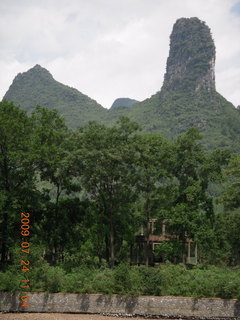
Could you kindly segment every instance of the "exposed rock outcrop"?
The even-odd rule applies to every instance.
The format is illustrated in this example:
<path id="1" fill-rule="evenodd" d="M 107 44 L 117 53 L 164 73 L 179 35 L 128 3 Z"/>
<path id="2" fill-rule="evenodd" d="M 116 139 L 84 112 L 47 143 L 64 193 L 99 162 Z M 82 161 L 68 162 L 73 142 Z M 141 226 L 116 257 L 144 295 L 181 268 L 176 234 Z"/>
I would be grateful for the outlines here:
<path id="1" fill-rule="evenodd" d="M 198 91 L 202 89 L 207 89 L 207 91 L 215 90 L 215 46 L 211 35 L 210 28 L 202 21 L 197 18 L 182 18 L 177 20 L 173 27 L 172 33 L 170 37 L 170 49 L 162 91 L 166 92 L 167 91 L 177 90 L 186 92 L 187 91 Z"/>

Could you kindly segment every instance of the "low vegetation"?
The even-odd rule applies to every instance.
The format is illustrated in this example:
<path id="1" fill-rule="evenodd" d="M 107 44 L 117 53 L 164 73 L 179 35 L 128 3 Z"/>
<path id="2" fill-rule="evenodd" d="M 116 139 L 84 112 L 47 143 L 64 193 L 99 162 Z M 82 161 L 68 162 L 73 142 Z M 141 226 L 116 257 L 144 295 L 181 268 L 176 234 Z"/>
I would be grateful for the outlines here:
<path id="1" fill-rule="evenodd" d="M 113 269 L 105 268 L 107 267 L 96 268 L 85 266 L 75 268 L 68 272 L 62 267 L 53 267 L 46 263 L 35 268 L 30 274 L 31 280 L 31 287 L 30 291 L 39 292 L 45 292 L 92 293 L 115 294 L 127 295 L 188 296 L 198 298 L 206 297 L 231 298 L 240 298 L 240 267 L 231 268 L 222 266 L 200 265 L 190 269 L 181 264 L 179 265 L 166 264 L 152 268 L 148 268 L 145 266 L 134 266 L 130 267 L 126 264 L 121 264 Z M 0 273 L 0 291 L 19 291 L 20 274 L 10 270 L 4 273 Z"/>

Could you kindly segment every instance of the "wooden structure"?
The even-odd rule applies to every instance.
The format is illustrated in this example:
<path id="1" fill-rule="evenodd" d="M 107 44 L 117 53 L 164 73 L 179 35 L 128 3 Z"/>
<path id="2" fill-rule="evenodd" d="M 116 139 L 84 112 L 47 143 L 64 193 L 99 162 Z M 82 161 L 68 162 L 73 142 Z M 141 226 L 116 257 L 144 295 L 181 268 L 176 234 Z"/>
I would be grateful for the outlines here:
<path id="1" fill-rule="evenodd" d="M 155 226 L 157 219 L 150 218 L 148 222 L 148 235 L 144 234 L 142 225 L 140 234 L 136 236 L 135 240 L 136 244 L 136 248 L 133 261 L 134 264 L 140 264 L 155 265 L 160 263 L 163 261 L 157 261 L 154 254 L 156 247 L 161 243 L 173 241 L 177 241 L 182 244 L 186 253 L 186 258 L 184 262 L 188 264 L 197 264 L 197 246 L 192 239 L 186 238 L 184 244 L 179 240 L 178 236 L 173 234 L 169 233 L 167 229 L 167 225 L 170 220 L 166 219 L 162 221 L 161 232 L 156 232 Z"/>

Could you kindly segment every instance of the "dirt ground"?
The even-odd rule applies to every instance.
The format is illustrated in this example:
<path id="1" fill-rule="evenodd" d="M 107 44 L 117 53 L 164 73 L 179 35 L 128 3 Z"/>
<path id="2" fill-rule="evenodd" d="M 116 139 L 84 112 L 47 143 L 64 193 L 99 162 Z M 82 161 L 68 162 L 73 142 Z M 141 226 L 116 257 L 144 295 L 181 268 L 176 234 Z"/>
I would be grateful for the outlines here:
<path id="1" fill-rule="evenodd" d="M 126 318 L 114 317 L 98 315 L 75 314 L 69 314 L 49 313 L 0 313 L 0 320 L 114 320 L 118 319 L 123 320 L 142 320 L 145 318 Z M 149 317 L 148 320 L 152 320 Z M 167 319 L 170 320 L 175 320 L 173 319 Z"/>

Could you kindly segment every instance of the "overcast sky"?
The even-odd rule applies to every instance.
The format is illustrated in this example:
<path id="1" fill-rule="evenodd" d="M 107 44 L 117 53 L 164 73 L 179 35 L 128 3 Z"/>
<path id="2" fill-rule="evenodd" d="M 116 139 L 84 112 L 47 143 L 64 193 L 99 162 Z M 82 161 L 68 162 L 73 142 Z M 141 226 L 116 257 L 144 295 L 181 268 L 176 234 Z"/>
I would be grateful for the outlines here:
<path id="1" fill-rule="evenodd" d="M 240 104 L 240 0 L 234 0 L 0 0 L 0 100 L 8 89 L 13 79 L 19 72 L 23 72 L 37 64 L 48 69 L 56 80 L 73 87 L 96 100 L 105 107 L 109 108 L 114 100 L 119 97 L 128 97 L 143 101 L 161 89 L 166 66 L 166 61 L 169 51 L 169 37 L 175 20 L 182 17 L 197 17 L 206 22 L 211 29 L 216 47 L 216 86 L 218 91 L 236 106 Z"/>

